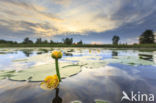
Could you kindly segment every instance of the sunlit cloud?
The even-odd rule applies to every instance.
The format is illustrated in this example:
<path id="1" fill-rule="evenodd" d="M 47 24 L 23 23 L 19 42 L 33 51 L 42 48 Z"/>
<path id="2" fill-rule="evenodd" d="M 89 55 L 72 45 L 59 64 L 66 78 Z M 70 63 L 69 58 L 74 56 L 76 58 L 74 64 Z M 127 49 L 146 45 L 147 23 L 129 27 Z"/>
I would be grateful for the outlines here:
<path id="1" fill-rule="evenodd" d="M 47 37 L 59 35 L 71 35 L 69 34 L 89 35 L 90 32 L 99 33 L 117 29 L 128 23 L 134 23 L 140 25 L 146 21 L 145 19 L 154 13 L 156 9 L 156 7 L 151 6 L 156 1 L 152 0 L 146 2 L 146 0 L 131 0 L 127 1 L 123 0 L 0 0 L 0 29 L 4 27 L 3 32 L 1 31 L 0 35 L 6 34 L 8 30 L 14 34 L 19 33 L 24 33 L 20 35 L 28 35 L 30 34 L 37 37 Z M 7 34 L 10 35 L 12 34 Z"/>
<path id="2" fill-rule="evenodd" d="M 96 41 L 92 41 L 91 44 L 96 45 L 101 45 L 105 43 L 99 41 L 98 42 Z"/>
<path id="3" fill-rule="evenodd" d="M 86 10 L 89 9 L 88 6 L 93 5 L 92 2 L 87 4 L 81 4 L 80 7 L 76 6 L 73 8 L 68 7 L 64 7 L 64 9 L 57 13 L 57 12 L 51 13 L 53 12 L 47 12 L 48 7 L 41 5 L 37 4 L 33 4 L 26 2 L 11 0 L 3 0 L 1 1 L 0 2 L 0 13 L 1 17 L 0 21 L 1 25 L 6 27 L 14 32 L 23 31 L 31 31 L 35 34 L 45 36 L 50 36 L 55 35 L 64 34 L 67 32 L 79 32 L 80 34 L 84 34 L 89 31 L 100 32 L 107 30 L 110 30 L 116 27 L 116 22 L 107 17 L 101 18 L 96 17 L 98 12 L 94 11 L 90 11 Z M 72 1 L 69 0 L 59 0 L 61 1 L 51 0 L 55 3 L 64 4 Z M 47 27 L 44 25 L 47 24 Z M 35 26 L 38 25 L 39 23 L 39 26 Z"/>
<path id="4" fill-rule="evenodd" d="M 51 0 L 51 2 L 53 2 L 57 4 L 64 5 L 69 5 L 70 4 L 72 0 Z"/>
<path id="5" fill-rule="evenodd" d="M 53 33 L 54 24 L 58 22 L 62 22 L 62 20 L 56 16 L 50 13 L 45 12 L 46 8 L 43 7 L 39 5 L 33 4 L 35 5 L 24 3 L 25 2 L 9 1 L 2 1 L 4 0 L 0 1 L 0 16 L 1 14 L 0 22 L 2 26 L 4 26 L 9 29 L 16 32 L 21 31 L 28 31 L 32 30 L 32 32 L 37 33 L 40 35 L 41 34 L 49 35 L 49 31 L 51 31 L 51 36 Z M 46 32 L 44 31 L 49 30 Z M 44 25 L 47 24 L 49 25 Z"/>

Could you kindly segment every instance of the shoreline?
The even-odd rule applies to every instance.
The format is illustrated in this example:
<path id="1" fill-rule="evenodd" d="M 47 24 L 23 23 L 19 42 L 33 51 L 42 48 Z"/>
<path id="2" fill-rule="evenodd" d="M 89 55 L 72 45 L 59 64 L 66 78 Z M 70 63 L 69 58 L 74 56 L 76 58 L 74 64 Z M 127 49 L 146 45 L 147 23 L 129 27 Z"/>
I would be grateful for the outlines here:
<path id="1" fill-rule="evenodd" d="M 83 49 L 88 48 L 98 48 L 102 49 L 117 50 L 140 50 L 151 51 L 155 51 L 156 50 L 156 46 L 155 48 L 147 47 L 149 48 L 145 47 L 138 47 L 140 48 L 134 47 L 107 47 L 97 46 L 93 46 L 87 47 L 89 46 L 82 46 L 84 47 L 80 46 L 74 46 L 76 47 L 70 46 L 11 46 L 1 47 L 0 45 L 0 49 L 7 48 L 23 48 L 27 49 L 31 48 L 29 49 L 36 48 L 46 48 L 44 49 L 49 48 L 85 48 Z"/>

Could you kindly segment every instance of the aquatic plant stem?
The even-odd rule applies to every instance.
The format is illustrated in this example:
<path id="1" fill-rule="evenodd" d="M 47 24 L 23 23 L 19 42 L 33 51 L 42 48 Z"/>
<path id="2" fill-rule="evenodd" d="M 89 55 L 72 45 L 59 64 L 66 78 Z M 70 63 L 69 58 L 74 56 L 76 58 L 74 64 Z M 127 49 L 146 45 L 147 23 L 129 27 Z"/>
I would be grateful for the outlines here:
<path id="1" fill-rule="evenodd" d="M 56 68 L 56 72 L 59 80 L 60 83 L 61 81 L 61 79 L 59 70 L 58 59 L 55 59 Z"/>

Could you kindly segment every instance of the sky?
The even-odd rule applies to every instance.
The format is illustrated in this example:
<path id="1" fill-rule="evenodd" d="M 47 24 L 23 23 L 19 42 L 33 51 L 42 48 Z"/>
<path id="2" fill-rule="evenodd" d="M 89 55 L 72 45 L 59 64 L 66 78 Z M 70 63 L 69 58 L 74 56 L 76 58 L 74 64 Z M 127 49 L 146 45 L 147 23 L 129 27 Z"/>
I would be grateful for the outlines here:
<path id="1" fill-rule="evenodd" d="M 112 36 L 116 35 L 120 36 L 120 43 L 128 43 L 130 44 L 138 42 L 138 36 L 142 34 L 146 29 L 150 29 L 156 32 L 156 0 L 0 0 L 0 39 L 19 41 L 20 43 L 26 36 L 33 40 L 36 40 L 36 38 L 39 38 L 56 41 L 60 41 L 64 38 L 68 37 L 72 37 L 75 43 L 76 42 L 81 40 L 86 43 L 107 44 L 112 42 Z"/>

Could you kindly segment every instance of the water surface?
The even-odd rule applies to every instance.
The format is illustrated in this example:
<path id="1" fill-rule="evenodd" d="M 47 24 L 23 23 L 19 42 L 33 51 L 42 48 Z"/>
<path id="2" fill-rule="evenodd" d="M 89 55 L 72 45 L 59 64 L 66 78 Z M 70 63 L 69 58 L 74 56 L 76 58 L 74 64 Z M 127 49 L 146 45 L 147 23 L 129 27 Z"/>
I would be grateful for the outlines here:
<path id="1" fill-rule="evenodd" d="M 63 79 L 61 83 L 57 89 L 52 91 L 47 91 L 43 90 L 39 87 L 40 82 L 12 81 L 7 78 L 0 80 L 0 103 L 54 103 L 57 99 L 59 102 L 57 103 L 70 103 L 71 101 L 78 100 L 84 103 L 94 103 L 95 99 L 99 99 L 108 101 L 111 103 L 130 103 L 127 101 L 121 101 L 122 95 L 122 91 L 125 91 L 128 95 L 132 90 L 136 93 L 140 92 L 146 94 L 144 93 L 151 94 L 156 94 L 156 65 L 155 67 L 156 61 L 156 52 L 154 51 L 149 52 L 134 50 L 115 50 L 91 48 L 87 48 L 83 49 L 79 48 L 75 49 L 76 48 L 61 48 L 64 54 L 63 58 L 59 61 L 65 61 L 67 62 L 72 60 L 73 64 L 79 62 L 79 58 L 78 60 L 73 59 L 76 57 L 91 57 L 87 59 L 93 60 L 96 62 L 107 61 L 106 65 L 93 66 L 90 68 L 82 67 L 81 72 L 71 77 L 66 77 L 68 78 Z M 0 50 L 0 70 L 14 70 L 18 71 L 19 70 L 28 69 L 36 64 L 40 61 L 33 62 L 35 61 L 25 62 L 14 62 L 14 60 L 18 60 L 35 56 L 44 54 L 49 53 L 53 50 L 59 48 L 34 48 L 36 49 L 28 48 L 29 49 L 21 48 L 4 48 Z M 66 59 L 71 57 L 71 60 Z M 135 102 L 138 103 L 140 102 Z"/>

